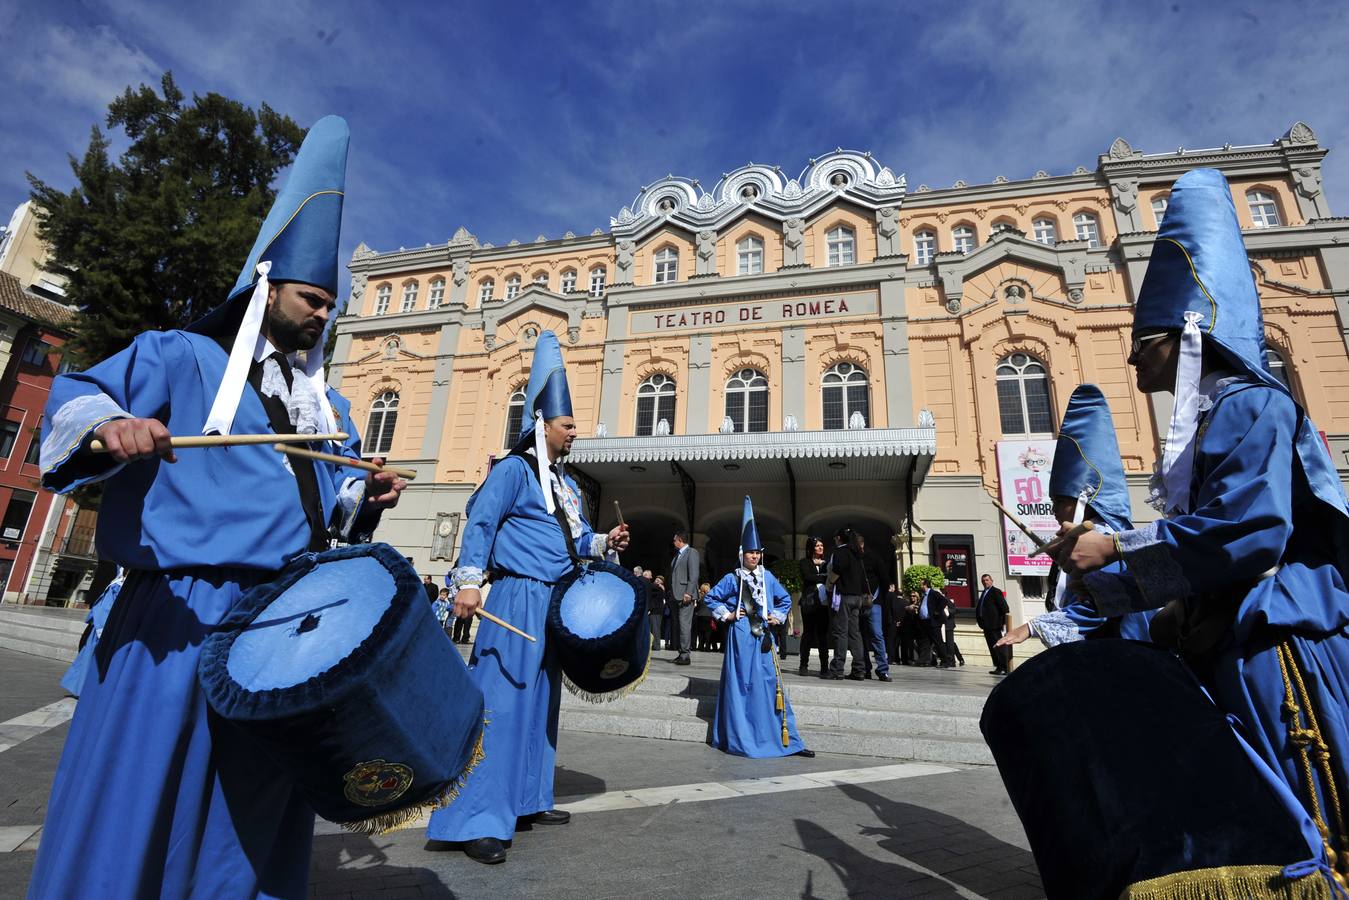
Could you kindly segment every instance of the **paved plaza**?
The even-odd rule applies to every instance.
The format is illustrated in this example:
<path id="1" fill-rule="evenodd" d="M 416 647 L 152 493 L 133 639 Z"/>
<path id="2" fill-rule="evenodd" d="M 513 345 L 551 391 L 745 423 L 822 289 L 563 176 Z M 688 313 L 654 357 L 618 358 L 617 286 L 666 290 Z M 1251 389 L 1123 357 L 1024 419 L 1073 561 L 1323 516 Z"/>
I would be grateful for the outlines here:
<path id="1" fill-rule="evenodd" d="M 378 837 L 351 835 L 320 820 L 314 841 L 311 896 L 329 898 L 678 898 L 759 897 L 825 898 L 870 897 L 1034 898 L 1044 896 L 1033 859 L 995 768 L 822 752 L 816 759 L 750 760 L 727 756 L 700 743 L 563 731 L 559 739 L 556 791 L 559 807 L 574 811 L 571 825 L 520 831 L 505 866 L 485 867 L 426 839 L 424 830 L 415 826 Z M 68 705 L 57 682 L 64 664 L 0 649 L 0 898 L 24 896 L 53 774 L 68 727 Z M 983 668 L 955 673 L 896 670 L 896 683 L 875 689 L 902 691 L 908 678 L 930 690 L 936 675 L 946 675 L 955 694 L 979 690 Z M 803 682 L 788 674 L 787 689 Z M 710 656 L 698 668 L 715 668 Z"/>

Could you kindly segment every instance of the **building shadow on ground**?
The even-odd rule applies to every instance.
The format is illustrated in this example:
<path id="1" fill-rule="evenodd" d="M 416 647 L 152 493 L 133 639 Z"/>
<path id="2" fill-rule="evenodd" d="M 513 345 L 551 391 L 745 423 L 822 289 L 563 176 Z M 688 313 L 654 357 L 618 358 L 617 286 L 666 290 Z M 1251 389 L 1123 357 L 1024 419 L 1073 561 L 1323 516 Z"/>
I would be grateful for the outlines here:
<path id="1" fill-rule="evenodd" d="M 320 898 L 327 896 L 401 896 L 419 891 L 418 896 L 432 900 L 454 900 L 458 896 L 446 886 L 436 872 L 426 868 L 392 865 L 379 840 L 366 835 L 345 833 L 332 835 L 315 835 L 311 863 L 310 896 Z"/>
<path id="2" fill-rule="evenodd" d="M 811 821 L 797 818 L 796 825 L 802 848 L 827 863 L 841 881 L 847 895 L 905 896 L 921 892 L 924 897 L 960 897 L 959 887 L 992 900 L 1031 900 L 1045 895 L 1032 854 L 954 817 L 921 806 L 894 801 L 858 785 L 839 785 L 845 795 L 868 806 L 881 825 L 859 825 L 856 834 L 834 834 Z M 870 855 L 854 846 L 857 837 L 877 837 L 882 856 Z M 813 877 L 809 875 L 800 895 L 801 900 L 819 900 Z"/>
<path id="3" fill-rule="evenodd" d="M 562 766 L 555 766 L 554 773 L 554 795 L 561 797 L 573 797 L 583 795 L 595 795 L 604 793 L 607 788 L 606 782 L 601 778 L 582 772 L 566 768 Z"/>

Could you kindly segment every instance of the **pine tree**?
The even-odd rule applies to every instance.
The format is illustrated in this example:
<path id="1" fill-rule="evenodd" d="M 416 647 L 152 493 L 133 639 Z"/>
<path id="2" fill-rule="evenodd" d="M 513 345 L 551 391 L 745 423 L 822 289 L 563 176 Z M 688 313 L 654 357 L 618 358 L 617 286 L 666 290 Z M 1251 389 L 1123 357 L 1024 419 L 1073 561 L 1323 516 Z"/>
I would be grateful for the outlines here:
<path id="1" fill-rule="evenodd" d="M 28 174 L 41 236 L 52 249 L 51 268 L 68 279 L 66 298 L 81 310 L 76 334 L 67 351 L 78 368 L 90 365 L 126 347 L 141 330 L 183 328 L 226 299 L 277 192 L 271 187 L 278 173 L 292 162 L 305 133 L 293 120 L 262 104 L 258 111 L 216 93 L 193 97 L 189 105 L 168 71 L 161 79 L 161 95 L 147 85 L 128 89 L 109 105 L 106 128 L 122 130 L 130 144 L 115 164 L 109 159 L 110 139 L 95 125 L 83 158 L 69 157 L 77 184 L 67 194 Z"/>

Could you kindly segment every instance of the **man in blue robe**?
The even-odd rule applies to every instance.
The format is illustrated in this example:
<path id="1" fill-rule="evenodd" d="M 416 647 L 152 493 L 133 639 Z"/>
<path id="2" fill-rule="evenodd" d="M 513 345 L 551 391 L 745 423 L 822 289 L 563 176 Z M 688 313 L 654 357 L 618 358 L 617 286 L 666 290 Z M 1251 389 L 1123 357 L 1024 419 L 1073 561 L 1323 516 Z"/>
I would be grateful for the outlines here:
<path id="1" fill-rule="evenodd" d="M 1315 426 L 1266 364 L 1263 318 L 1228 183 L 1218 171 L 1199 169 L 1177 180 L 1136 306 L 1132 358 L 1142 392 L 1175 390 L 1175 406 L 1152 496 L 1165 519 L 1113 535 L 1085 534 L 1065 547 L 1058 559 L 1083 585 L 1102 616 L 1164 605 L 1150 626 L 1155 641 L 1176 647 L 1224 711 L 1239 721 L 1256 752 L 1293 792 L 1321 833 L 1326 857 L 1342 887 L 1349 872 L 1349 771 L 1349 590 L 1346 585 L 1349 514 L 1338 476 Z M 1127 566 L 1124 575 L 1103 571 L 1119 559 Z"/>
<path id="2" fill-rule="evenodd" d="M 606 553 L 627 548 L 627 526 L 621 525 L 607 534 L 595 534 L 582 511 L 580 491 L 561 465 L 577 433 L 563 361 L 556 335 L 547 330 L 537 340 L 524 406 L 524 425 L 515 449 L 493 467 L 484 483 L 470 500 L 458 564 L 451 575 L 457 617 L 472 616 L 482 603 L 480 589 L 491 577 L 490 604 L 492 613 L 538 639 L 532 643 L 489 623 L 480 624 L 469 665 L 472 677 L 485 696 L 488 717 L 483 746 L 485 757 L 452 805 L 432 814 L 428 829 L 429 839 L 460 843 L 469 857 L 489 865 L 506 861 L 506 848 L 521 818 L 536 824 L 566 824 L 570 814 L 553 808 L 553 784 L 561 678 L 555 657 L 548 652 L 545 624 L 553 586 L 582 558 L 603 558 Z"/>
<path id="3" fill-rule="evenodd" d="M 762 544 L 754 521 L 751 500 L 746 495 L 742 519 L 740 555 L 742 566 L 722 578 L 704 598 L 714 617 L 725 624 L 726 643 L 716 712 L 712 724 L 712 746 L 731 754 L 755 758 L 795 755 L 814 757 L 814 752 L 806 748 L 798 732 L 777 661 L 772 626 L 787 621 L 792 599 L 773 574 L 762 567 Z"/>
<path id="4" fill-rule="evenodd" d="M 1096 385 L 1082 384 L 1071 395 L 1061 425 L 1049 482 L 1049 492 L 1056 518 L 1077 525 L 1088 519 L 1101 534 L 1112 534 L 1132 528 L 1132 508 L 1111 412 L 1105 397 Z M 1010 647 L 1034 635 L 1047 647 L 1086 638 L 1119 637 L 1136 640 L 1149 640 L 1148 623 L 1154 611 L 1130 613 L 1121 617 L 1106 619 L 1068 587 L 1066 574 L 1060 572 L 1055 594 L 1055 609 L 1012 629 L 994 644 L 998 647 Z M 1110 570 L 1120 572 L 1124 567 L 1116 562 Z"/>
<path id="5" fill-rule="evenodd" d="M 169 435 L 355 431 L 346 401 L 323 384 L 322 342 L 338 283 L 338 240 L 349 133 L 343 120 L 330 116 L 312 126 L 228 301 L 187 330 L 143 333 L 131 346 L 85 372 L 56 378 L 44 420 L 41 465 L 43 486 L 61 492 L 100 480 L 105 485 L 97 532 L 98 553 L 129 572 L 103 631 L 57 770 L 29 897 L 306 897 L 314 814 L 280 770 L 239 731 L 210 712 L 196 675 L 201 644 L 248 588 L 267 581 L 295 555 L 329 545 L 330 525 L 346 539 L 373 529 L 379 510 L 394 505 L 405 483 L 391 475 L 285 457 L 266 445 L 228 446 L 172 451 Z M 359 458 L 359 441 L 353 436 L 334 449 Z M 91 452 L 97 438 L 108 452 Z"/>

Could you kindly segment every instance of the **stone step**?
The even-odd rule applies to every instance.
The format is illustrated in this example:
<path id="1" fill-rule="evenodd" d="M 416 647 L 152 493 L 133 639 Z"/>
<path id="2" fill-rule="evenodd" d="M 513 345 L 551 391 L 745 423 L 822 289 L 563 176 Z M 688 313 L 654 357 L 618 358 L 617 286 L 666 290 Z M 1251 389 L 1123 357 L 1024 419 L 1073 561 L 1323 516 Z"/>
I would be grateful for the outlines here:
<path id="1" fill-rule="evenodd" d="M 88 610 L 73 610 L 32 606 L 22 606 L 5 604 L 0 606 L 0 632 L 7 630 L 10 624 L 37 627 L 74 634 L 77 638 L 84 633 Z"/>
<path id="2" fill-rule="evenodd" d="M 919 689 L 900 683 L 885 684 L 878 682 L 825 682 L 817 678 L 784 673 L 784 682 L 792 703 L 899 712 L 924 713 L 977 717 L 981 714 L 988 690 L 960 693 L 943 691 L 941 684 Z M 719 684 L 718 679 L 693 675 L 648 674 L 647 678 L 635 693 L 702 697 L 716 697 Z M 936 670 L 928 670 L 939 678 L 956 677 Z"/>
<path id="3" fill-rule="evenodd" d="M 77 650 L 81 634 L 53 628 L 45 627 L 40 624 L 30 624 L 26 621 L 6 620 L 0 622 L 0 636 L 8 637 Z"/>
<path id="4" fill-rule="evenodd" d="M 65 646 L 13 636 L 6 632 L 0 630 L 0 649 L 11 650 L 58 661 L 72 662 L 78 653 L 75 645 Z"/>
<path id="5" fill-rule="evenodd" d="M 981 738 L 977 716 L 867 709 L 833 704 L 804 703 L 792 693 L 788 694 L 798 727 L 864 731 L 912 736 Z M 706 723 L 716 713 L 716 695 L 691 697 L 663 695 L 639 691 L 615 701 L 604 710 L 624 715 L 663 718 L 695 718 Z M 596 705 L 564 692 L 563 710 L 593 711 Z"/>
<path id="6" fill-rule="evenodd" d="M 883 731 L 816 727 L 797 723 L 806 745 L 818 752 L 972 765 L 993 764 L 993 759 L 982 738 L 921 736 Z M 563 730 L 706 743 L 710 737 L 710 724 L 693 716 L 668 717 L 628 714 L 616 709 L 588 705 L 589 709 L 563 708 L 559 725 Z"/>

